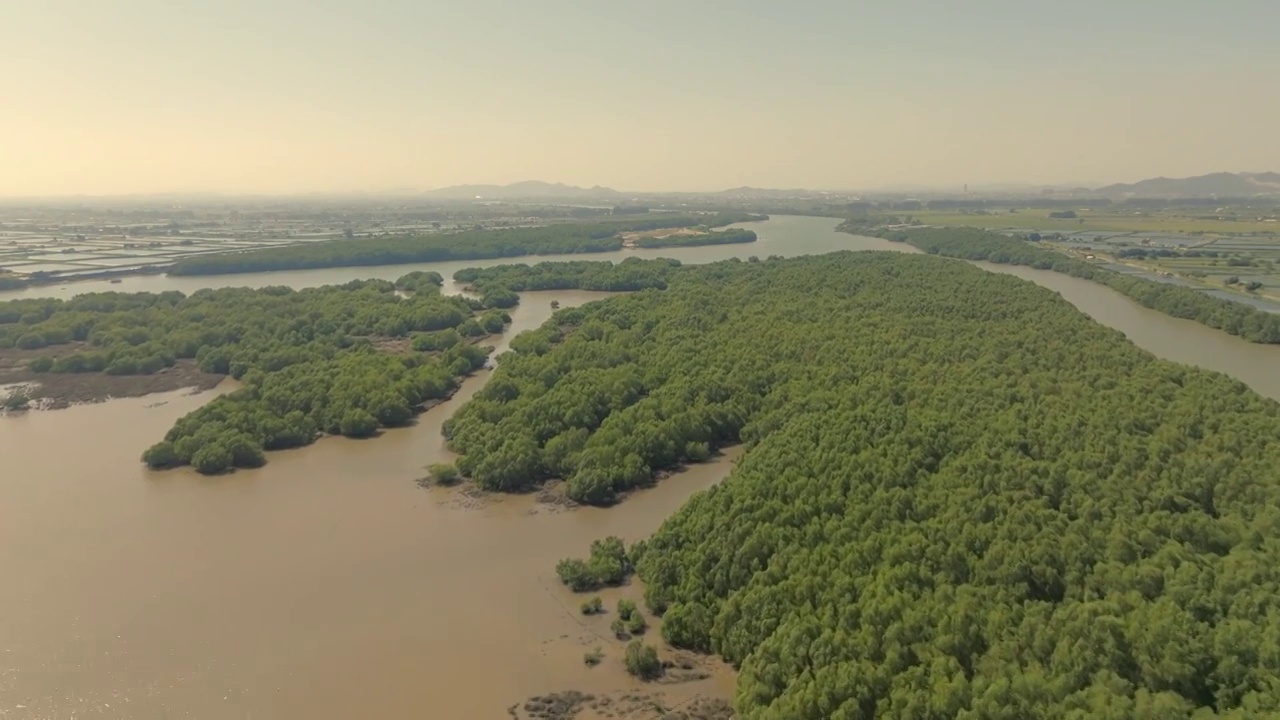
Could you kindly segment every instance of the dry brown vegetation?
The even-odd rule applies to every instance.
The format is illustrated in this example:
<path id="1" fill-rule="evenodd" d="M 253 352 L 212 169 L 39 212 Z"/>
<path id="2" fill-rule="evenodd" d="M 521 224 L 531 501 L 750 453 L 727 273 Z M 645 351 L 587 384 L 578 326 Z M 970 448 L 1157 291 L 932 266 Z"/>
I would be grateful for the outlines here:
<path id="1" fill-rule="evenodd" d="M 21 384 L 25 386 L 34 406 L 43 409 L 57 409 L 77 404 L 101 402 L 113 398 L 136 397 L 188 388 L 199 391 L 212 389 L 225 379 L 224 375 L 202 372 L 194 360 L 178 360 L 174 366 L 150 375 L 110 375 L 102 373 L 36 373 L 27 368 L 30 361 L 38 357 L 50 355 L 49 348 L 32 350 L 0 349 L 0 385 Z M 55 349 L 65 348 L 67 352 L 75 351 L 81 344 L 70 344 Z"/>

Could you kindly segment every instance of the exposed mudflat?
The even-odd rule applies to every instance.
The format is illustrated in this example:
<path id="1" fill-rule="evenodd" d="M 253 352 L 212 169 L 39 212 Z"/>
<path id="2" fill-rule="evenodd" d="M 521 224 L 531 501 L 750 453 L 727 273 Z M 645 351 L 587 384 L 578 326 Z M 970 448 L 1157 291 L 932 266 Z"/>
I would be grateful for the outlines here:
<path id="1" fill-rule="evenodd" d="M 35 358 L 52 354 L 50 348 L 32 351 L 0 348 L 0 385 L 24 385 L 35 407 L 41 409 L 56 409 L 78 404 L 101 402 L 113 398 L 141 397 L 148 394 L 169 392 L 188 388 L 195 392 L 212 389 L 225 380 L 226 376 L 202 372 L 194 360 L 180 360 L 173 366 L 151 375 L 109 375 L 102 373 L 34 373 L 28 369 L 28 364 Z M 65 352 L 71 352 L 77 346 L 70 345 L 60 348 Z"/>
<path id="2" fill-rule="evenodd" d="M 619 692 L 597 696 L 573 691 L 531 697 L 522 704 L 513 705 L 507 713 L 517 720 L 596 720 L 600 719 L 639 720 L 733 720 L 734 716 L 729 701 L 721 699 L 695 698 L 674 704 L 660 692 Z"/>

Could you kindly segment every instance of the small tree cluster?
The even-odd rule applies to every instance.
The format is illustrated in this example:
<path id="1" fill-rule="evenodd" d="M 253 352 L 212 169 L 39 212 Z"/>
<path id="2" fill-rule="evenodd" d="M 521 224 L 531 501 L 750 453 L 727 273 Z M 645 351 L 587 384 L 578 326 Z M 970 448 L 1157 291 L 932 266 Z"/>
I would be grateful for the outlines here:
<path id="1" fill-rule="evenodd" d="M 19 389 L 11 392 L 5 398 L 2 404 L 4 409 L 10 411 L 15 411 L 27 409 L 30 404 L 30 395 L 24 390 Z"/>
<path id="2" fill-rule="evenodd" d="M 557 564 L 556 571 L 561 581 L 575 592 L 586 592 L 595 590 L 605 586 L 614 586 L 622 584 L 633 571 L 633 566 L 627 554 L 622 540 L 614 535 L 592 543 L 589 558 L 585 560 L 574 558 L 563 559 Z"/>
<path id="3" fill-rule="evenodd" d="M 617 605 L 617 617 L 611 627 L 617 637 L 632 635 L 642 635 L 647 629 L 647 624 L 642 614 L 632 600 L 620 599 Z"/>
<path id="4" fill-rule="evenodd" d="M 428 469 L 428 476 L 433 483 L 440 485 L 452 485 L 457 483 L 460 478 L 460 473 L 453 464 L 445 463 L 432 464 Z"/>
<path id="5" fill-rule="evenodd" d="M 643 680 L 653 680 L 661 676 L 664 670 L 655 648 L 638 640 L 634 640 L 625 647 L 624 662 L 627 672 Z"/>
<path id="6" fill-rule="evenodd" d="M 583 615 L 595 615 L 604 613 L 603 601 L 599 596 L 595 596 L 580 605 L 580 610 Z"/>

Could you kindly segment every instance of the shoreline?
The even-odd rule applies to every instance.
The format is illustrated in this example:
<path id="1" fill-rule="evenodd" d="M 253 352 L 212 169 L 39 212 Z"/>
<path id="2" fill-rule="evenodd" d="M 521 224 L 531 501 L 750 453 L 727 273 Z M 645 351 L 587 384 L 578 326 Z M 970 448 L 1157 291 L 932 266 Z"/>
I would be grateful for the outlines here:
<path id="1" fill-rule="evenodd" d="M 26 390 L 34 410 L 58 410 L 79 405 L 103 403 L 115 399 L 134 398 L 189 389 L 194 393 L 212 390 L 230 378 L 226 375 L 207 373 L 200 370 L 195 360 L 189 359 L 179 360 L 171 367 L 149 375 L 109 375 L 101 372 L 87 373 L 35 373 L 27 367 L 28 361 L 48 354 L 37 351 L 0 350 L 0 386 L 18 386 Z"/>

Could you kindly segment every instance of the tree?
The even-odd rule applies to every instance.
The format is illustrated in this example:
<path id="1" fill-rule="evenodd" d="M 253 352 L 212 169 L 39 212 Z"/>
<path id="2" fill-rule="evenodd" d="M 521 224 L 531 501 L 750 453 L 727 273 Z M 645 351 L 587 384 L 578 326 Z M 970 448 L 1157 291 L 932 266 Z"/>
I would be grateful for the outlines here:
<path id="1" fill-rule="evenodd" d="M 373 408 L 373 414 L 379 424 L 386 427 L 396 427 L 405 425 L 415 417 L 413 410 L 403 398 L 388 393 L 377 400 Z"/>
<path id="2" fill-rule="evenodd" d="M 231 451 L 221 444 L 216 442 L 204 445 L 191 456 L 191 465 L 201 474 L 210 475 L 222 473 L 232 468 L 234 459 Z"/>
<path id="3" fill-rule="evenodd" d="M 374 416 L 366 411 L 358 409 L 351 409 L 344 414 L 341 421 L 340 430 L 342 435 L 353 438 L 365 438 L 373 436 L 378 431 L 378 423 Z"/>
<path id="4" fill-rule="evenodd" d="M 579 559 L 563 559 L 556 565 L 556 572 L 562 583 L 575 592 L 584 592 L 596 589 L 601 586 L 597 579 L 593 576 L 585 562 Z"/>
<path id="5" fill-rule="evenodd" d="M 234 467 L 245 468 L 254 468 L 262 466 L 266 463 L 262 445 L 255 439 L 244 433 L 226 438 L 226 447 L 232 458 L 231 463 Z"/>
<path id="6" fill-rule="evenodd" d="M 25 390 L 19 389 L 10 392 L 5 398 L 3 402 L 4 409 L 11 411 L 26 410 L 30 404 L 30 396 Z"/>
<path id="7" fill-rule="evenodd" d="M 457 483 L 460 479 L 460 475 L 458 469 L 453 464 L 443 463 L 438 463 L 430 466 L 428 470 L 428 474 L 432 481 L 440 485 L 452 485 Z"/>
<path id="8" fill-rule="evenodd" d="M 669 607 L 662 616 L 662 634 L 664 639 L 673 646 L 704 652 L 711 652 L 710 630 L 714 621 L 705 606 L 695 601 L 687 604 L 678 603 Z"/>
<path id="9" fill-rule="evenodd" d="M 486 307 L 495 308 L 511 308 L 518 304 L 519 300 L 519 296 L 514 292 L 507 288 L 498 286 L 494 286 L 486 289 L 482 297 L 482 301 Z"/>
<path id="10" fill-rule="evenodd" d="M 143 454 L 142 459 L 151 469 L 161 469 L 179 466 L 183 463 L 176 451 L 174 443 L 166 440 L 154 445 Z"/>
<path id="11" fill-rule="evenodd" d="M 626 647 L 624 657 L 624 665 L 629 673 L 643 680 L 655 680 L 663 674 L 663 669 L 657 653 L 656 649 L 637 640 L 633 640 Z"/>
<path id="12" fill-rule="evenodd" d="M 632 601 L 628 599 L 619 599 L 617 606 L 617 615 L 624 620 L 629 620 L 637 610 L 636 604 Z"/>
<path id="13" fill-rule="evenodd" d="M 590 551 L 589 567 L 593 575 L 602 585 L 618 585 L 625 581 L 633 570 L 622 540 L 615 536 L 611 536 L 593 542 Z"/>
<path id="14" fill-rule="evenodd" d="M 501 333 L 504 329 L 507 321 L 509 323 L 509 317 L 505 320 L 502 314 L 492 312 L 484 314 L 480 319 L 478 323 L 483 330 L 489 334 Z"/>
<path id="15" fill-rule="evenodd" d="M 647 629 L 647 623 L 642 614 L 637 611 L 631 614 L 630 618 L 626 622 L 626 629 L 629 634 L 634 635 L 642 635 Z"/>
<path id="16" fill-rule="evenodd" d="M 685 455 L 689 462 L 696 463 L 702 463 L 708 461 L 713 453 L 708 442 L 689 442 L 685 448 Z"/>

